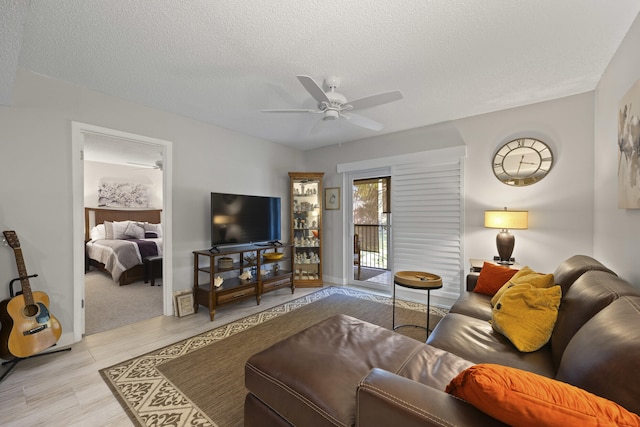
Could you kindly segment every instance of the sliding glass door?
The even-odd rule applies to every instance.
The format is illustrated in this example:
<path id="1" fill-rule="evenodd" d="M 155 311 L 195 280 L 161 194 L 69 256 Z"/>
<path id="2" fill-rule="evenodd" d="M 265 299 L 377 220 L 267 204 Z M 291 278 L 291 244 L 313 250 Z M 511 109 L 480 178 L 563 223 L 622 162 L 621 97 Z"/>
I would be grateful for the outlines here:
<path id="1" fill-rule="evenodd" d="M 390 177 L 381 177 L 355 180 L 353 184 L 353 201 L 354 235 L 361 253 L 360 265 L 365 268 L 384 271 L 388 269 L 389 225 L 388 219 L 390 212 L 389 205 Z"/>
<path id="2" fill-rule="evenodd" d="M 388 288 L 391 283 L 390 265 L 391 245 L 390 177 L 388 170 L 380 171 L 380 175 L 372 176 L 373 171 L 368 172 L 365 177 L 354 176 L 351 180 L 351 200 L 350 225 L 353 254 L 353 271 L 351 279 L 355 282 L 365 286 L 376 288 Z"/>
<path id="3" fill-rule="evenodd" d="M 462 235 L 463 225 L 463 161 L 466 151 L 463 146 L 361 162 L 338 165 L 338 173 L 344 173 L 345 192 L 349 229 L 344 235 L 347 261 L 346 270 L 349 283 L 390 292 L 394 273 L 398 271 L 425 271 L 442 276 L 444 287 L 433 293 L 436 303 L 447 306 L 457 299 L 462 288 L 463 268 L 462 257 L 464 252 Z M 365 170 L 368 164 L 374 167 Z"/>

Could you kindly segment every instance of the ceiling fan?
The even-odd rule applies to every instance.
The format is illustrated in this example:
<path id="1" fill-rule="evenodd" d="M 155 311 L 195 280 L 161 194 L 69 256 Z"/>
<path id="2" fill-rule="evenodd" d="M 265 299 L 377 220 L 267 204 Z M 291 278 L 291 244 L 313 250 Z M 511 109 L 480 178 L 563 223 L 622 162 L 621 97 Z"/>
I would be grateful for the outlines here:
<path id="1" fill-rule="evenodd" d="M 151 164 L 145 163 L 133 162 L 127 161 L 126 163 L 131 165 L 140 166 L 151 169 L 157 169 L 162 170 L 163 164 L 162 160 L 158 160 Z"/>
<path id="2" fill-rule="evenodd" d="M 300 74 L 297 78 L 303 86 L 318 103 L 317 109 L 270 109 L 262 110 L 262 112 L 273 113 L 306 113 L 323 114 L 322 121 L 328 121 L 340 119 L 345 119 L 350 123 L 357 126 L 375 131 L 379 131 L 384 128 L 383 124 L 371 119 L 352 112 L 354 110 L 360 110 L 377 106 L 399 100 L 403 98 L 401 92 L 397 91 L 393 91 L 381 93 L 361 98 L 348 102 L 345 96 L 335 91 L 340 83 L 339 78 L 335 77 L 330 77 L 325 79 L 325 83 L 329 89 L 326 93 L 311 77 Z"/>

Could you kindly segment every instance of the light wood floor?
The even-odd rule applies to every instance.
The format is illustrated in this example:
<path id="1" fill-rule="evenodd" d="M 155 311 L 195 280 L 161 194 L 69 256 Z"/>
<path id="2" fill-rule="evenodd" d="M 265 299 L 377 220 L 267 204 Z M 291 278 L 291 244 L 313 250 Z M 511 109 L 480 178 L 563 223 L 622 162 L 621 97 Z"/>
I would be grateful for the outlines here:
<path id="1" fill-rule="evenodd" d="M 99 374 L 99 370 L 252 314 L 319 290 L 315 288 L 306 289 L 298 288 L 293 295 L 286 288 L 263 295 L 260 306 L 252 299 L 221 307 L 216 310 L 215 320 L 210 322 L 207 310 L 201 306 L 199 313 L 181 318 L 162 316 L 85 337 L 81 342 L 73 345 L 71 351 L 34 358 L 20 362 L 0 385 L 0 426 L 128 426 L 133 425 Z"/>

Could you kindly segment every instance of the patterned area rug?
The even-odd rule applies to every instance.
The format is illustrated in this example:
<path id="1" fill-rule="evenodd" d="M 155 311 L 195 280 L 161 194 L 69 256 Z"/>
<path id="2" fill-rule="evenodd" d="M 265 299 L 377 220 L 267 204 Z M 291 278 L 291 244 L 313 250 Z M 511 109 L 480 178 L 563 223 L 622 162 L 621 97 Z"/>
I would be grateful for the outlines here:
<path id="1" fill-rule="evenodd" d="M 141 426 L 239 426 L 243 424 L 242 413 L 245 390 L 243 386 L 244 363 L 249 356 L 298 331 L 336 313 L 345 313 L 390 329 L 391 323 L 391 298 L 339 287 L 329 287 L 174 344 L 102 370 L 101 375 L 134 423 Z M 423 304 L 396 300 L 396 324 L 425 322 L 426 308 Z M 425 341 L 425 332 L 416 328 L 402 328 L 404 334 Z M 431 307 L 431 326 L 446 314 L 446 310 Z"/>

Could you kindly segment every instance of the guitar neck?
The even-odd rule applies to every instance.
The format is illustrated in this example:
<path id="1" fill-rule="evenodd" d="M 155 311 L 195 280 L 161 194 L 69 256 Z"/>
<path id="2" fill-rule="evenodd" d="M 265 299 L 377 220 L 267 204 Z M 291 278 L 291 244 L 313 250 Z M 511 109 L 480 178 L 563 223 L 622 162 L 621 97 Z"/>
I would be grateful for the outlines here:
<path id="1" fill-rule="evenodd" d="M 14 252 L 21 285 L 22 291 L 25 301 L 25 305 L 33 305 L 34 303 L 32 292 L 22 252 L 19 247 L 17 248 L 13 248 Z"/>

